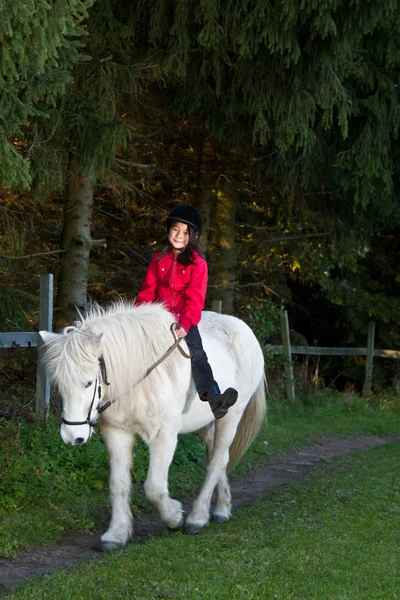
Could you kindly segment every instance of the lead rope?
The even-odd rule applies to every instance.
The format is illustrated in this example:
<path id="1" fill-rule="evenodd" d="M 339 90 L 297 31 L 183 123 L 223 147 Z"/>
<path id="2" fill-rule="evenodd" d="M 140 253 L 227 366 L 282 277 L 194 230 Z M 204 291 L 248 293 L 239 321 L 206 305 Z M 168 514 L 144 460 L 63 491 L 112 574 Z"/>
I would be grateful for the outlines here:
<path id="1" fill-rule="evenodd" d="M 150 368 L 148 368 L 143 377 L 136 383 L 134 387 L 142 381 L 172 353 L 176 347 L 184 357 L 188 359 L 192 358 L 192 353 L 187 354 L 179 345 L 183 338 L 175 338 L 175 331 L 174 331 L 177 327 L 177 323 L 172 323 L 170 329 L 175 339 L 174 343 L 170 347 L 161 358 L 156 361 Z"/>

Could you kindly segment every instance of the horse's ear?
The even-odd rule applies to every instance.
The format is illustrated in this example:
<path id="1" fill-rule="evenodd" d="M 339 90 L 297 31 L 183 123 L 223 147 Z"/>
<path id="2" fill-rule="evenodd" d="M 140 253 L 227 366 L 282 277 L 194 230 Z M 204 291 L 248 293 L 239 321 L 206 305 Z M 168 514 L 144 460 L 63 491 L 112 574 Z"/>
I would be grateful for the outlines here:
<path id="1" fill-rule="evenodd" d="M 43 342 L 46 343 L 47 343 L 53 340 L 54 339 L 58 338 L 60 334 L 55 333 L 46 331 L 42 330 L 44 331 L 39 331 L 39 335 Z"/>
<path id="2" fill-rule="evenodd" d="M 100 347 L 101 340 L 103 335 L 103 333 L 99 333 L 101 334 L 97 334 L 90 336 L 89 341 L 96 347 Z"/>

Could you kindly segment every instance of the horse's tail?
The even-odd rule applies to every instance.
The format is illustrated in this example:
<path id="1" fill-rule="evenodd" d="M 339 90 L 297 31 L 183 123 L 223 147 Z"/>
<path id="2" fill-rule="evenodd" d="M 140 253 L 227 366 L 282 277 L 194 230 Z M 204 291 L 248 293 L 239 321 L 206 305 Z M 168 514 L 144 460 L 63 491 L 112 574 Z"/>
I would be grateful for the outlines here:
<path id="1" fill-rule="evenodd" d="M 239 423 L 236 435 L 230 447 L 229 451 L 230 455 L 227 470 L 228 474 L 233 469 L 250 445 L 256 436 L 260 429 L 265 417 L 267 408 L 266 405 L 266 396 L 265 392 L 267 384 L 265 373 L 257 388 L 248 403 Z"/>

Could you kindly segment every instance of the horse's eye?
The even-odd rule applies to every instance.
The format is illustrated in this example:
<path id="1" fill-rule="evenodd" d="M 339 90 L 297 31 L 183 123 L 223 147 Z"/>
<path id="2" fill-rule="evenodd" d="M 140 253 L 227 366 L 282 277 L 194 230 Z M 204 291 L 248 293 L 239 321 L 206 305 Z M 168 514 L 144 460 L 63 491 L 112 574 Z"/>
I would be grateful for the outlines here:
<path id="1" fill-rule="evenodd" d="M 93 381 L 89 381 L 85 386 L 85 388 L 88 388 L 92 385 Z"/>

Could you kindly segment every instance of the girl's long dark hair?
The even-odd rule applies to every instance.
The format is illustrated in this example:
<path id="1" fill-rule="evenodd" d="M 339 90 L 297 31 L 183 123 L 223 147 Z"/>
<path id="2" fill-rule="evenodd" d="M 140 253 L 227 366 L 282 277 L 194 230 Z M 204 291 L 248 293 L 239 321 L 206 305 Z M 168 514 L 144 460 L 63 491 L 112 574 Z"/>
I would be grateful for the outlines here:
<path id="1" fill-rule="evenodd" d="M 185 248 L 177 257 L 177 261 L 184 266 L 195 263 L 194 252 L 198 253 L 199 255 L 203 257 L 199 249 L 199 238 L 195 229 L 192 225 L 187 225 L 188 229 L 189 236 L 189 240 L 188 244 Z M 164 256 L 170 251 L 172 251 L 172 246 L 168 241 L 167 245 L 157 258 L 158 261 L 160 259 Z"/>

